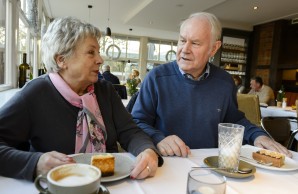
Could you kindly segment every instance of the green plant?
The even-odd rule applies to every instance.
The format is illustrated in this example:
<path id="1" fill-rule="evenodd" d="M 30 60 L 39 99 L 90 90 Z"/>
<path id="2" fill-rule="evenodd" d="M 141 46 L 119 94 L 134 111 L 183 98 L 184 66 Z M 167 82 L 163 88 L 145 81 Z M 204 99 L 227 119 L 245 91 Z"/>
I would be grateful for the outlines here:
<path id="1" fill-rule="evenodd" d="M 278 91 L 277 95 L 277 99 L 276 100 L 280 102 L 282 102 L 284 97 L 285 97 L 285 95 L 284 86 L 282 85 L 280 90 Z"/>
<path id="2" fill-rule="evenodd" d="M 129 78 L 128 80 L 127 78 L 127 83 L 126 83 L 128 90 L 128 94 L 132 96 L 132 95 L 138 91 L 137 87 L 139 83 L 139 81 L 137 79 L 133 78 Z"/>

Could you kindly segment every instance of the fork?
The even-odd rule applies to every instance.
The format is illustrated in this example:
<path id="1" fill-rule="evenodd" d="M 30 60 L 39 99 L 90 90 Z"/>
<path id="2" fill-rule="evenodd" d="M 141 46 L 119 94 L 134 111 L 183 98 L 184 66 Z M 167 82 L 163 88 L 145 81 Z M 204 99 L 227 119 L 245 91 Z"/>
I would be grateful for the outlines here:
<path id="1" fill-rule="evenodd" d="M 267 166 L 272 166 L 273 163 L 271 162 L 265 163 L 267 162 L 262 161 L 258 161 L 251 158 L 250 158 L 243 156 L 240 155 L 240 159 L 243 159 L 244 161 L 248 161 L 261 164 Z"/>

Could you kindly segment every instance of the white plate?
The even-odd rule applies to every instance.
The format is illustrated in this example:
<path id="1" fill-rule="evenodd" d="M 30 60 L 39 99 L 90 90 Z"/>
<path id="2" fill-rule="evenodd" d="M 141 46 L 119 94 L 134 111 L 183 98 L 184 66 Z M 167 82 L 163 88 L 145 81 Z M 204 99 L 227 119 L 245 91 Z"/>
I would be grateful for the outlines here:
<path id="1" fill-rule="evenodd" d="M 268 104 L 264 103 L 260 103 L 260 106 L 263 107 L 268 107 Z"/>
<path id="2" fill-rule="evenodd" d="M 290 171 L 297 170 L 298 168 L 298 163 L 294 160 L 288 157 L 285 158 L 285 163 L 282 167 L 278 168 L 279 167 L 269 166 L 263 165 L 253 161 L 242 159 L 240 159 L 255 166 L 261 168 L 278 171 Z M 255 152 L 261 149 L 257 147 L 246 145 L 241 148 L 241 156 L 243 156 L 249 158 L 253 160 L 252 156 L 252 152 Z"/>
<path id="3" fill-rule="evenodd" d="M 114 175 L 101 178 L 101 182 L 109 182 L 119 180 L 125 178 L 129 176 L 134 164 L 134 160 L 128 156 L 126 156 L 122 154 L 117 153 L 113 153 L 111 154 L 115 156 L 115 168 Z M 91 164 L 91 159 L 92 155 L 97 155 L 101 153 L 86 153 L 84 154 L 74 155 L 73 158 L 77 163 Z"/>

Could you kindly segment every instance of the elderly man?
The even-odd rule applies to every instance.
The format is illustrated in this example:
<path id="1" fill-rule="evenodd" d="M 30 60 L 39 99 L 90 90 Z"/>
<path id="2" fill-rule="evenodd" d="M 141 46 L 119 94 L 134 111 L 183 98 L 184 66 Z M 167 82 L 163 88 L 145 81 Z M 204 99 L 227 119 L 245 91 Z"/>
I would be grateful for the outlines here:
<path id="1" fill-rule="evenodd" d="M 239 111 L 236 98 L 237 89 L 230 74 L 209 62 L 209 58 L 213 57 L 216 52 L 221 46 L 221 26 L 217 18 L 212 14 L 201 12 L 192 15 L 181 24 L 177 52 L 177 60 L 157 67 L 150 71 L 142 84 L 139 96 L 133 108 L 132 113 L 134 120 L 153 140 L 161 153 L 165 156 L 174 155 L 186 157 L 190 152 L 189 148 L 193 149 L 204 148 L 214 148 L 218 146 L 218 123 L 235 123 L 245 126 L 244 138 L 243 142 L 260 147 L 277 151 L 291 156 L 291 153 L 283 146 L 268 137 L 264 131 L 248 121 L 243 113 Z"/>
<path id="2" fill-rule="evenodd" d="M 103 73 L 102 74 L 103 78 L 108 81 L 112 83 L 113 84 L 120 84 L 119 78 L 111 73 L 110 70 L 110 66 L 108 65 L 103 65 L 102 68 Z"/>
<path id="3" fill-rule="evenodd" d="M 256 77 L 251 78 L 250 85 L 251 89 L 248 94 L 251 94 L 258 95 L 260 103 L 265 103 L 269 105 L 274 105 L 274 101 L 275 99 L 273 90 L 268 86 L 264 84 L 262 78 L 258 76 L 254 76 Z"/>

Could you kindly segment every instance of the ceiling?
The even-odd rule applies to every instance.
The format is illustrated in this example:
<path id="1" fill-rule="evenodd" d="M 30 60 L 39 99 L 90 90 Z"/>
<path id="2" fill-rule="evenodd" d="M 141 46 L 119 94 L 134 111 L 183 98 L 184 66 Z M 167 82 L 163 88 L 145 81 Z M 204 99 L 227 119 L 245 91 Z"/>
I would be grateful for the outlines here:
<path id="1" fill-rule="evenodd" d="M 210 12 L 216 15 L 222 23 L 223 27 L 247 30 L 251 31 L 254 25 L 260 24 L 280 19 L 289 19 L 298 18 L 298 5 L 297 0 L 207 0 L 110 0 L 110 18 L 108 23 L 109 7 L 109 0 L 43 0 L 46 12 L 50 18 L 69 16 L 73 16 L 82 20 L 89 22 L 98 27 L 104 32 L 109 23 L 112 33 L 144 36 L 175 40 L 178 36 L 179 28 L 179 24 L 192 13 L 202 11 Z M 259 6 L 258 10 L 253 10 L 253 6 Z M 92 5 L 92 8 L 88 8 L 88 5 Z"/>

